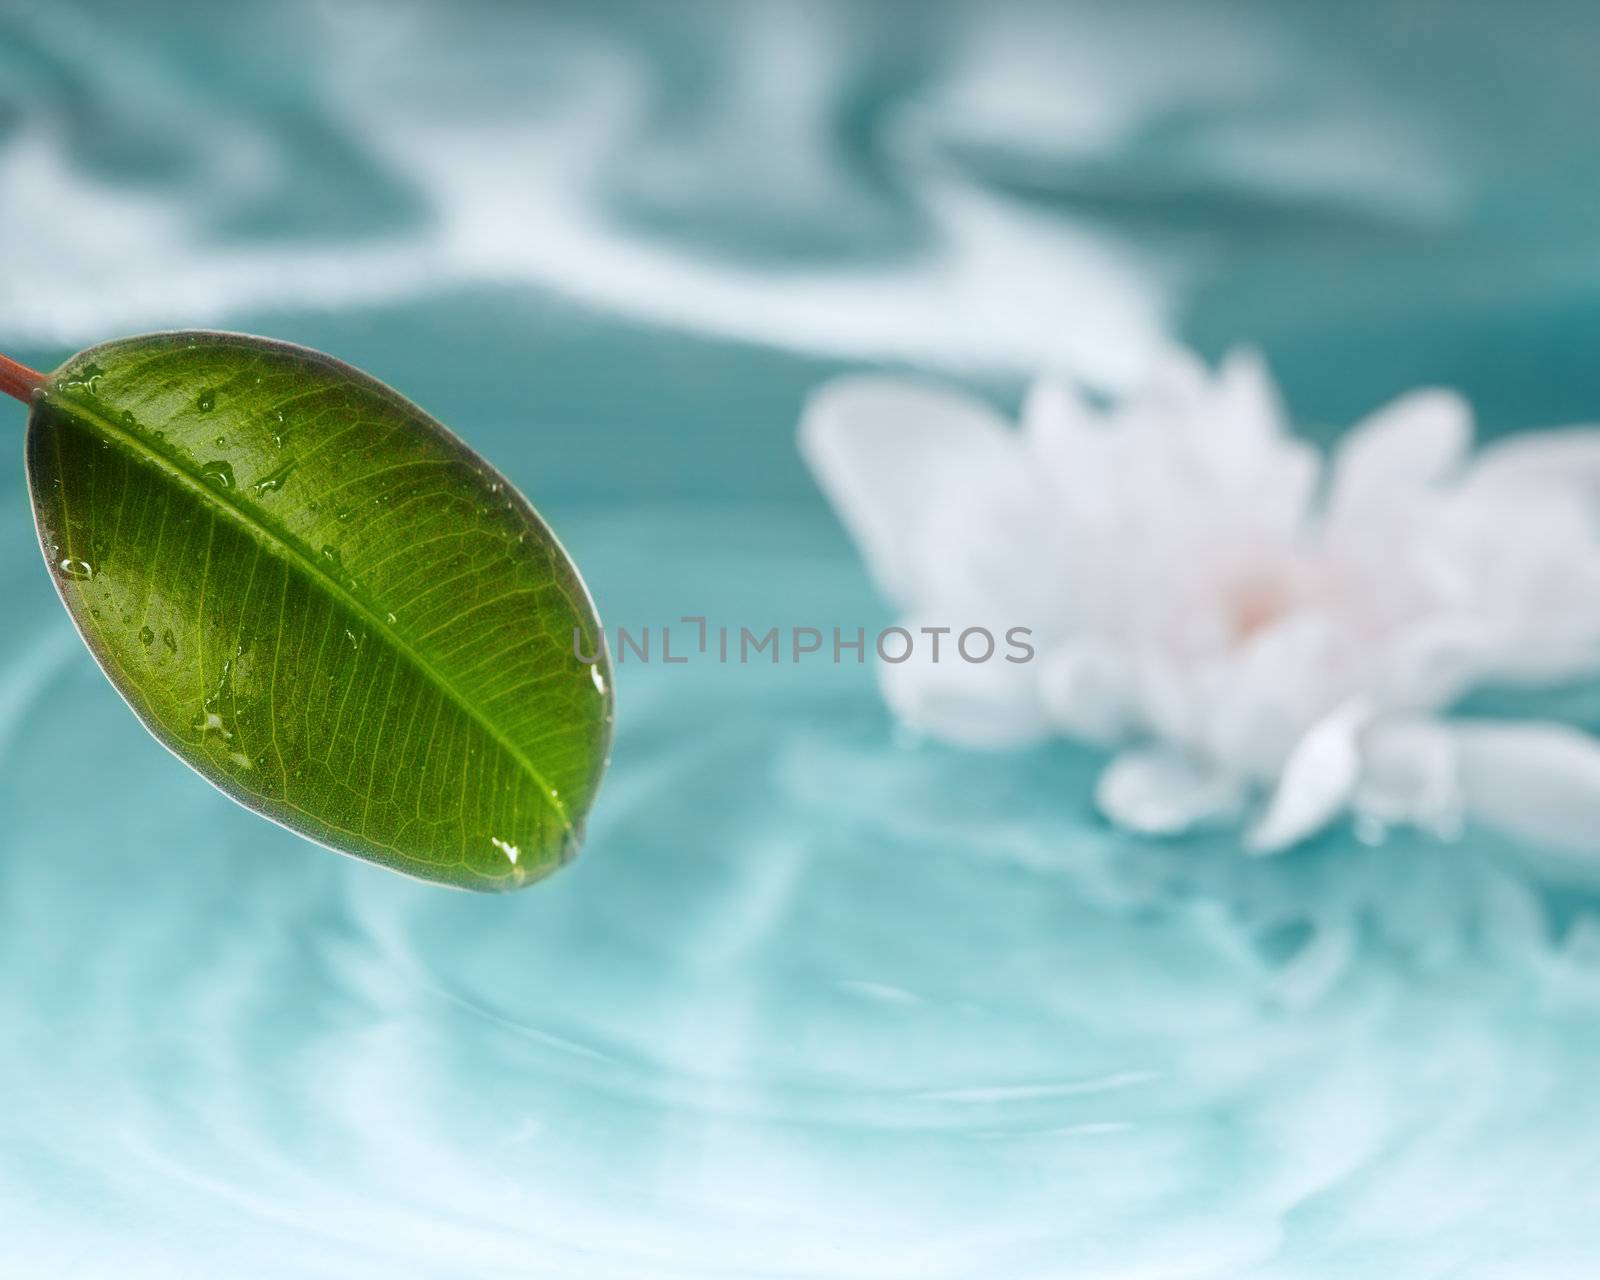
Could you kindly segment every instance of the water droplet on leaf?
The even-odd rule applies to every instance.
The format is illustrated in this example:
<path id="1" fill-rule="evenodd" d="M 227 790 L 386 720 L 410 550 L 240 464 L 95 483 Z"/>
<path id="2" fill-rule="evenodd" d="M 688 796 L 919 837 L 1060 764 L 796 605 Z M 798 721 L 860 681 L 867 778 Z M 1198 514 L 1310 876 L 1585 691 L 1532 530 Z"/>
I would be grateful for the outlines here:
<path id="1" fill-rule="evenodd" d="M 519 860 L 521 851 L 518 846 L 498 837 L 490 837 L 491 844 L 502 852 L 511 864 L 516 865 Z"/>
<path id="2" fill-rule="evenodd" d="M 252 492 L 259 496 L 276 491 L 281 488 L 292 473 L 296 465 L 296 459 L 289 459 L 279 466 L 250 485 Z"/>
<path id="3" fill-rule="evenodd" d="M 226 490 L 235 488 L 235 477 L 231 466 L 227 461 L 216 460 L 205 463 L 200 470 L 201 478 L 215 487 Z"/>

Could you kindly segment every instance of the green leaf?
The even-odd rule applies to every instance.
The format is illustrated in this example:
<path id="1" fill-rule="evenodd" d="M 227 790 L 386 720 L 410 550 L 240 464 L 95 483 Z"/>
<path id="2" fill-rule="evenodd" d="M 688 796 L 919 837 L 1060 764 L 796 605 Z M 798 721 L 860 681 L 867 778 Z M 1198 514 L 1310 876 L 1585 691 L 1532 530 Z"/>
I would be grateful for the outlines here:
<path id="1" fill-rule="evenodd" d="M 153 736 L 232 798 L 314 841 L 424 879 L 475 889 L 516 888 L 553 870 L 574 855 L 608 757 L 612 703 L 602 627 L 576 569 L 546 525 L 509 483 L 438 423 L 381 383 L 325 355 L 260 338 L 197 332 L 142 336 L 95 347 L 70 360 L 33 395 L 26 463 L 40 540 L 63 600 L 94 657 Z M 574 658 L 575 628 L 585 655 L 600 655 L 592 666 Z"/>

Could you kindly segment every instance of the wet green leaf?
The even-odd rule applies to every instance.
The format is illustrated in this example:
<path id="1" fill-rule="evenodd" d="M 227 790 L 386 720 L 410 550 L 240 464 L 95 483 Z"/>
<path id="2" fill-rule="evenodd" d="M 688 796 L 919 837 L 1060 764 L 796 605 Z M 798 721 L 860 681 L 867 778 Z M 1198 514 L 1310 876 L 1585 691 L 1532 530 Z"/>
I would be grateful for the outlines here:
<path id="1" fill-rule="evenodd" d="M 607 759 L 611 718 L 610 671 L 598 618 L 573 564 L 537 514 L 506 480 L 426 414 L 377 381 L 317 352 L 233 334 L 177 333 L 126 339 L 87 350 L 59 369 L 33 398 L 26 459 L 39 536 L 62 598 L 95 658 L 150 732 L 238 802 L 321 844 L 427 879 L 481 890 L 517 887 L 550 872 L 574 854 Z M 598 663 L 586 666 L 573 657 L 574 628 Z"/>

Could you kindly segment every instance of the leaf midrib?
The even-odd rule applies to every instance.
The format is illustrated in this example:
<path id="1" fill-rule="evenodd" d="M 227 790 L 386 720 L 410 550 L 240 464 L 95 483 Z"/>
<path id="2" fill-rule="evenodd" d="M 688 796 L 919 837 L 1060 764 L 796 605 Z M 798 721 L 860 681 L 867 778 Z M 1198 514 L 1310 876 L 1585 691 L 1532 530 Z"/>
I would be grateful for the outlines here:
<path id="1" fill-rule="evenodd" d="M 288 534 L 279 532 L 252 510 L 239 505 L 229 494 L 210 485 L 173 458 L 156 449 L 88 403 L 62 391 L 57 383 L 46 387 L 43 400 L 55 402 L 97 425 L 105 434 L 126 445 L 134 455 L 199 498 L 202 505 L 221 512 L 279 556 L 302 569 L 330 595 L 358 615 L 369 626 L 384 637 L 463 712 L 483 729 L 538 785 L 541 795 L 555 812 L 568 836 L 575 835 L 566 807 L 536 767 L 454 684 L 371 608 L 331 575 Z"/>

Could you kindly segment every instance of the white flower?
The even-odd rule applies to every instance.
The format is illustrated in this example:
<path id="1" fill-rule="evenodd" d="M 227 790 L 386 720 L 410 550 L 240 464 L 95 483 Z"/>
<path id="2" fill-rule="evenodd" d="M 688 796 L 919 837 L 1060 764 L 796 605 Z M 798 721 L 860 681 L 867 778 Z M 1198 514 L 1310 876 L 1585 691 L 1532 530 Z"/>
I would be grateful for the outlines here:
<path id="1" fill-rule="evenodd" d="M 1018 430 L 966 395 L 903 380 L 852 376 L 823 387 L 806 407 L 801 450 L 906 627 L 1031 627 L 1035 661 L 970 663 L 921 643 L 910 662 L 880 665 L 883 694 L 908 725 L 960 744 L 1003 747 L 1057 734 L 1120 748 L 1098 784 L 1096 801 L 1112 821 L 1141 832 L 1166 833 L 1254 812 L 1246 844 L 1258 852 L 1287 848 L 1349 808 L 1372 823 L 1417 822 L 1445 832 L 1473 813 L 1563 844 L 1600 848 L 1600 749 L 1588 736 L 1555 724 L 1448 720 L 1449 708 L 1479 683 L 1559 681 L 1600 672 L 1600 431 L 1526 433 L 1472 455 L 1470 409 L 1458 395 L 1437 389 L 1409 393 L 1349 431 L 1329 460 L 1285 431 L 1275 390 L 1258 358 L 1234 353 L 1214 375 L 1188 354 L 1173 351 L 1138 391 L 1109 408 L 1081 389 L 1043 381 L 1029 395 Z"/>

